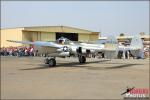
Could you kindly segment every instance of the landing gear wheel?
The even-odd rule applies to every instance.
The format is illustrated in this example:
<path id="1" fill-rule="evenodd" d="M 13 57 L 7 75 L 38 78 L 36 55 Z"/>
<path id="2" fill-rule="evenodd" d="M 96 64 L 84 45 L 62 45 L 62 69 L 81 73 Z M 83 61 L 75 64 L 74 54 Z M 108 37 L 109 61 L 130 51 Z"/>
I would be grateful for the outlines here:
<path id="1" fill-rule="evenodd" d="M 85 63 L 86 61 L 86 57 L 84 56 L 79 56 L 79 62 L 81 63 Z"/>
<path id="2" fill-rule="evenodd" d="M 49 64 L 49 59 L 47 58 L 43 60 L 45 61 L 44 62 L 45 64 Z"/>
<path id="3" fill-rule="evenodd" d="M 57 66 L 56 65 L 56 60 L 53 58 L 51 58 L 48 62 L 49 67 Z"/>

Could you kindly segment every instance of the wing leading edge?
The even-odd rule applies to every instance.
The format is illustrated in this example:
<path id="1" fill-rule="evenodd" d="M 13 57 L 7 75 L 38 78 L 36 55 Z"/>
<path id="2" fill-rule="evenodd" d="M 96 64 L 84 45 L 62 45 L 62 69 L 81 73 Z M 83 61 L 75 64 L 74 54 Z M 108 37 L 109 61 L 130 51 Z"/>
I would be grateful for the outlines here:
<path id="1" fill-rule="evenodd" d="M 57 48 L 59 48 L 62 47 L 54 42 L 50 42 L 38 41 L 33 42 L 27 41 L 20 41 L 10 40 L 6 40 L 9 42 L 19 43 L 24 44 L 28 44 L 37 46 L 48 47 Z"/>

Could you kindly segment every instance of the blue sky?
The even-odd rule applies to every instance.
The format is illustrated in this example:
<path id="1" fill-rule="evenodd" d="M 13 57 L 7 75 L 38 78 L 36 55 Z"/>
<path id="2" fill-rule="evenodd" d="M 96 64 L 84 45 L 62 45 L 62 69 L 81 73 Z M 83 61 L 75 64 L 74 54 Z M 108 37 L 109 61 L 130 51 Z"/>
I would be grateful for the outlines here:
<path id="1" fill-rule="evenodd" d="M 125 33 L 128 35 L 137 35 L 141 32 L 149 33 L 149 1 L 2 1 L 1 6 L 1 27 L 4 28 L 22 27 L 33 26 L 53 26 L 60 25 L 69 26 L 86 29 L 94 31 L 102 32 L 102 36 L 114 35 L 118 35 L 121 33 Z"/>

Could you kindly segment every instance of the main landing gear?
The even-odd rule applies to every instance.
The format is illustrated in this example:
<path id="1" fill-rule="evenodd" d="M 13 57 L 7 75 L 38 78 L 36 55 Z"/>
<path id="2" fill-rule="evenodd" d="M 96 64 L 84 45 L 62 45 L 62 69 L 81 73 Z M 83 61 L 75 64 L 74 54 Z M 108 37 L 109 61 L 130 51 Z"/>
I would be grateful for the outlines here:
<path id="1" fill-rule="evenodd" d="M 56 66 L 56 62 L 55 57 L 50 57 L 52 58 L 46 58 L 44 61 L 44 63 L 49 65 L 49 67 L 53 67 Z M 82 64 L 86 62 L 86 57 L 84 55 L 80 55 L 78 56 L 79 62 L 80 63 Z"/>
<path id="2" fill-rule="evenodd" d="M 79 55 L 78 58 L 80 63 L 85 63 L 86 61 L 86 57 L 82 55 Z"/>
<path id="3" fill-rule="evenodd" d="M 53 67 L 56 66 L 56 62 L 55 58 L 46 58 L 44 61 L 44 63 L 49 65 L 49 67 Z"/>

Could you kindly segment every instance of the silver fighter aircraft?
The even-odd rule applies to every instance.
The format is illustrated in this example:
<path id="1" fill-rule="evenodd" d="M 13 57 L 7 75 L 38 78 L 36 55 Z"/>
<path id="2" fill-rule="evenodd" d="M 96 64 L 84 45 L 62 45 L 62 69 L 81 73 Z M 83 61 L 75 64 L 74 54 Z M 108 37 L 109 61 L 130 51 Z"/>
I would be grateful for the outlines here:
<path id="1" fill-rule="evenodd" d="M 73 55 L 78 57 L 79 61 L 79 63 L 85 63 L 86 61 L 86 54 L 92 53 L 105 52 L 107 58 L 112 56 L 116 57 L 117 51 L 121 49 L 122 49 L 122 47 L 119 47 L 116 39 L 111 37 L 110 39 L 109 37 L 105 44 L 89 43 L 82 43 L 70 41 L 69 39 L 62 37 L 53 42 L 51 41 L 48 42 L 44 41 L 37 41 L 33 42 L 25 41 L 20 41 L 8 40 L 6 41 L 12 42 L 26 44 L 34 45 L 35 49 L 36 50 L 37 50 L 39 54 L 46 54 L 46 59 L 44 61 L 46 65 L 47 63 L 50 67 L 52 66 L 56 66 L 56 62 L 55 58 L 58 57 L 64 57 L 71 56 Z M 129 47 L 128 49 L 133 50 L 137 50 L 142 48 L 136 46 L 136 48 L 132 47 Z M 124 50 L 127 49 L 125 47 Z"/>

